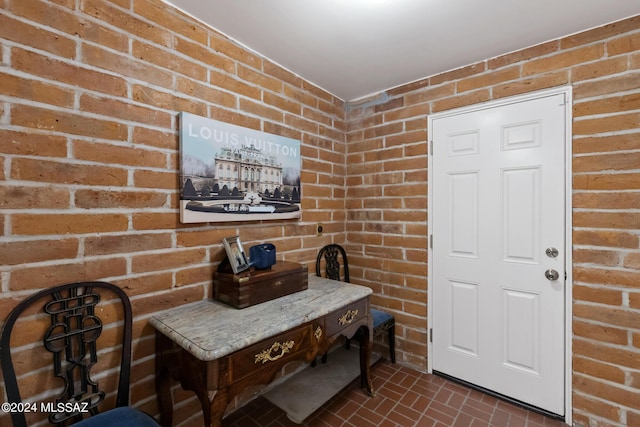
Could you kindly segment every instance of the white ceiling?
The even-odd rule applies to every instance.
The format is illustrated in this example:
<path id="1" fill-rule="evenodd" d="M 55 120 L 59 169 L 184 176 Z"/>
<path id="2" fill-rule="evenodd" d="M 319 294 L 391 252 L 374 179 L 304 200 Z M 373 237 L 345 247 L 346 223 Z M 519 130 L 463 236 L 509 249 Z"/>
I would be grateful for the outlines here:
<path id="1" fill-rule="evenodd" d="M 493 57 L 598 26 L 640 13 L 640 0 L 320 0 L 164 0 L 202 21 L 249 48 L 346 101 L 353 101 L 396 86 Z"/>

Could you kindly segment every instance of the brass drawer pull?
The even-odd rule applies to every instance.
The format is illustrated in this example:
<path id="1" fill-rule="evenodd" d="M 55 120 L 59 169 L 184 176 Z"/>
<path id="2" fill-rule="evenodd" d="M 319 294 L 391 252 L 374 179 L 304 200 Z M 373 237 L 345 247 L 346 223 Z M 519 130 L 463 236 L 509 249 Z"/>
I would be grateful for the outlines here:
<path id="1" fill-rule="evenodd" d="M 354 321 L 358 314 L 358 310 L 356 309 L 354 310 L 348 310 L 343 316 L 339 318 L 338 323 L 341 325 L 346 325 L 351 323 Z"/>
<path id="2" fill-rule="evenodd" d="M 317 340 L 320 340 L 323 334 L 322 328 L 319 325 L 315 331 L 314 335 Z"/>
<path id="3" fill-rule="evenodd" d="M 260 362 L 263 364 L 269 361 L 274 361 L 279 359 L 282 357 L 292 349 L 295 343 L 293 340 L 291 340 L 284 343 L 275 342 L 270 348 L 259 353 L 255 355 L 255 359 L 254 364 Z"/>

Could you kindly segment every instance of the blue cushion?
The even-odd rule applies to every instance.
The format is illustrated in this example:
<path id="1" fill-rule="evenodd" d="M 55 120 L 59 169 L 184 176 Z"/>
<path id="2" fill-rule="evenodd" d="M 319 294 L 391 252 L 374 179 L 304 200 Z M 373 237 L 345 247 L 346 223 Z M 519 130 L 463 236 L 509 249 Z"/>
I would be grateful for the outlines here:
<path id="1" fill-rule="evenodd" d="M 158 423 L 150 416 L 142 412 L 131 407 L 118 407 L 113 409 L 84 419 L 72 425 L 75 427 L 158 427 Z"/>
<path id="2" fill-rule="evenodd" d="M 393 319 L 393 316 L 391 314 L 378 310 L 375 309 L 371 309 L 371 313 L 373 317 L 373 327 L 375 328 L 384 323 L 388 321 Z"/>

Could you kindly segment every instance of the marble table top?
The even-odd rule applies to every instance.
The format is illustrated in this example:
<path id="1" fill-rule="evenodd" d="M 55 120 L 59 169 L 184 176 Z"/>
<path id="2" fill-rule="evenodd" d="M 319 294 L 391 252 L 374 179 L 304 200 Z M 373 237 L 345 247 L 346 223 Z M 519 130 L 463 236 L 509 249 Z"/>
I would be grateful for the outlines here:
<path id="1" fill-rule="evenodd" d="M 269 301 L 242 309 L 237 309 L 212 299 L 199 301 L 156 313 L 150 320 L 151 325 L 200 360 L 207 361 L 215 360 L 269 337 L 273 336 L 330 313 L 348 304 L 366 297 L 373 292 L 370 288 L 309 275 L 308 289 Z"/>

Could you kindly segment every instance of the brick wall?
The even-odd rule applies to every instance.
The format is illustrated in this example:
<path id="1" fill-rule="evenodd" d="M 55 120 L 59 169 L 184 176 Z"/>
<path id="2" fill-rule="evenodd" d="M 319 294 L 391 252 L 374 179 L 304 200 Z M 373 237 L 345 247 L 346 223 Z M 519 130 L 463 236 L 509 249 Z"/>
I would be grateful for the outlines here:
<path id="1" fill-rule="evenodd" d="M 426 119 L 428 114 L 555 86 L 572 85 L 574 90 L 573 125 L 573 312 L 573 411 L 575 424 L 594 426 L 640 425 L 640 16 L 478 63 L 386 91 L 386 102 L 369 101 L 365 107 L 347 109 L 347 210 L 348 246 L 352 254 L 352 281 L 371 286 L 375 291 L 374 302 L 393 312 L 398 320 L 397 345 L 401 361 L 426 369 L 427 245 L 427 150 Z"/>
<path id="2" fill-rule="evenodd" d="M 153 414 L 157 413 L 154 385 L 154 337 L 147 319 L 154 311 L 210 297 L 212 270 L 223 257 L 222 238 L 239 234 L 246 246 L 270 240 L 278 247 L 278 258 L 310 264 L 322 244 L 345 241 L 345 131 L 343 102 L 157 0 L 0 0 L 0 316 L 2 320 L 18 301 L 35 290 L 62 283 L 86 280 L 107 280 L 125 289 L 133 301 L 135 337 L 132 402 Z M 242 126 L 301 140 L 303 215 L 300 221 L 180 225 L 178 210 L 178 161 L 177 115 L 181 110 Z M 201 426 L 200 410 L 192 392 L 176 391 L 177 420 Z M 324 223 L 324 236 L 316 237 L 317 222 Z"/>
<path id="3" fill-rule="evenodd" d="M 147 319 L 154 311 L 209 297 L 212 270 L 222 257 L 221 238 L 238 233 L 246 244 L 271 240 L 278 246 L 279 258 L 311 264 L 320 245 L 333 241 L 345 243 L 351 257 L 352 280 L 374 288 L 374 303 L 395 313 L 398 323 L 398 360 L 420 368 L 426 368 L 427 224 L 426 116 L 430 113 L 567 83 L 574 86 L 574 412 L 576 421 L 586 425 L 640 425 L 638 394 L 640 379 L 640 234 L 639 230 L 640 146 L 637 130 L 640 124 L 640 19 L 632 19 L 452 71 L 387 91 L 390 100 L 377 106 L 345 110 L 343 102 L 263 58 L 251 53 L 157 0 L 0 0 L 0 318 L 32 290 L 70 281 L 96 279 L 112 281 L 127 290 L 133 301 L 136 333 L 132 401 L 151 413 L 157 413 L 153 384 L 153 335 Z M 181 110 L 303 141 L 302 220 L 258 223 L 181 225 L 177 210 L 178 164 L 177 113 Z M 176 419 L 186 425 L 199 425 L 199 407 L 191 393 L 175 388 Z M 325 235 L 316 238 L 315 223 L 323 222 Z"/>

